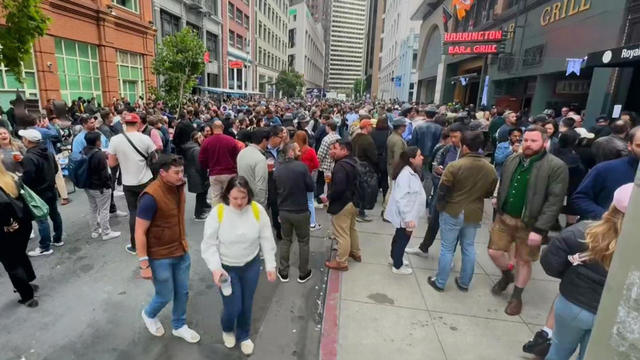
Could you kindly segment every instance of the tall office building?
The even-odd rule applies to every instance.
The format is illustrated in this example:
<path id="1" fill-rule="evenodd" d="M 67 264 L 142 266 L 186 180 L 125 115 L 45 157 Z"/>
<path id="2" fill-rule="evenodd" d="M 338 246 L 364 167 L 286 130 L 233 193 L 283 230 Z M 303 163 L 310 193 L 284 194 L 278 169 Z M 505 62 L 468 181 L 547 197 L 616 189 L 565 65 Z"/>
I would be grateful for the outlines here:
<path id="1" fill-rule="evenodd" d="M 355 79 L 363 79 L 364 71 L 364 62 L 365 54 L 368 0 L 334 0 L 331 5 L 330 36 L 328 70 L 328 77 L 326 87 L 331 90 L 351 94 Z"/>
<path id="2" fill-rule="evenodd" d="M 287 15 L 289 8 L 289 0 L 255 0 L 255 31 L 256 37 L 255 58 L 257 61 L 257 91 L 270 95 L 274 95 L 274 83 L 279 72 L 286 69 L 287 47 L 287 36 L 288 26 Z"/>
<path id="3" fill-rule="evenodd" d="M 378 99 L 398 99 L 402 101 L 411 101 L 415 99 L 417 76 L 418 47 L 420 28 L 420 21 L 412 21 L 407 14 L 413 14 L 421 4 L 422 0 L 388 0 L 384 9 L 382 43 L 379 74 Z"/>
<path id="4" fill-rule="evenodd" d="M 252 53 L 253 45 L 252 39 L 253 35 L 252 7 L 251 0 L 223 0 L 221 12 L 222 20 L 222 39 L 223 87 L 231 90 L 250 91 L 254 90 L 253 71 L 255 65 Z"/>
<path id="5" fill-rule="evenodd" d="M 364 69 L 365 79 L 365 91 L 371 94 L 372 79 L 374 74 L 374 61 L 379 54 L 375 51 L 379 36 L 380 35 L 377 31 L 377 26 L 379 6 L 385 2 L 382 0 L 371 0 L 368 7 L 367 38 Z"/>
<path id="6" fill-rule="evenodd" d="M 304 2 L 300 2 L 296 5 L 292 5 L 289 9 L 288 52 L 288 69 L 297 71 L 302 74 L 307 88 L 323 88 L 325 65 L 325 53 L 324 36 L 322 26 L 313 17 L 307 6 Z"/>

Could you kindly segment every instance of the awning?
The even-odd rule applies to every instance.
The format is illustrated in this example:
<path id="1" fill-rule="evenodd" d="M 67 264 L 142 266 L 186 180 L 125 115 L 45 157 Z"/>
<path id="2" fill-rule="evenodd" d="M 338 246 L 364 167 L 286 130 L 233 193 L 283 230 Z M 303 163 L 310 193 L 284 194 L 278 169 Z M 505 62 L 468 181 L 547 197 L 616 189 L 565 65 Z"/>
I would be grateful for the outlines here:
<path id="1" fill-rule="evenodd" d="M 637 43 L 621 47 L 590 53 L 587 56 L 586 67 L 616 67 L 635 66 L 640 64 L 640 43 Z"/>

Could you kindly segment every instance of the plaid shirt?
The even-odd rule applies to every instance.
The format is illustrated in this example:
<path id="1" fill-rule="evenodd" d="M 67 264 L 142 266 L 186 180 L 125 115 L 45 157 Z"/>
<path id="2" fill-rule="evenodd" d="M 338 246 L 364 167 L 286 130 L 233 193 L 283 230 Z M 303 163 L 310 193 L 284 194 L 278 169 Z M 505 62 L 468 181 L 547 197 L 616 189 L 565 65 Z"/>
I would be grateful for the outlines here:
<path id="1" fill-rule="evenodd" d="M 322 141 L 318 153 L 318 159 L 320 163 L 319 170 L 327 173 L 332 171 L 334 165 L 334 161 L 329 155 L 329 149 L 332 144 L 336 141 L 340 139 L 340 137 L 337 133 L 333 132 L 333 133 L 326 135 Z"/>

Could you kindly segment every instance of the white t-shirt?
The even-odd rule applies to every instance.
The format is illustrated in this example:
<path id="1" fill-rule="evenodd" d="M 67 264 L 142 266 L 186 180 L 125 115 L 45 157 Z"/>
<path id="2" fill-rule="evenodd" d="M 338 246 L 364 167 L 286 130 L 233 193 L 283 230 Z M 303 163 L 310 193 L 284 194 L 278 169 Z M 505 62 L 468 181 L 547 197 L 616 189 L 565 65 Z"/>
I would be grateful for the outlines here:
<path id="1" fill-rule="evenodd" d="M 152 174 L 150 169 L 147 165 L 145 159 L 141 156 L 137 152 L 121 133 L 112 137 L 109 144 L 108 153 L 115 155 L 118 159 L 122 175 L 122 181 L 123 185 L 132 186 L 144 184 L 152 178 Z M 138 132 L 126 132 L 129 138 L 143 154 L 149 154 L 157 148 L 150 137 Z"/>

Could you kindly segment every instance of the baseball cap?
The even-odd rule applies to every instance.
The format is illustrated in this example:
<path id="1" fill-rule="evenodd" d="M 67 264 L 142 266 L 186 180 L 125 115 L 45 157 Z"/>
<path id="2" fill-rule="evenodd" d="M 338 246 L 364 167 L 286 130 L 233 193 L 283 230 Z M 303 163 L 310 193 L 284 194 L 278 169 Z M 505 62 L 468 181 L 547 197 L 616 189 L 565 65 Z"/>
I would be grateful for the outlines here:
<path id="1" fill-rule="evenodd" d="M 628 183 L 621 186 L 614 192 L 613 201 L 614 206 L 619 210 L 624 213 L 626 213 L 630 199 L 633 188 L 633 183 Z"/>
<path id="2" fill-rule="evenodd" d="M 26 130 L 21 130 L 18 132 L 19 136 L 23 137 L 32 142 L 39 142 L 42 140 L 42 136 L 40 132 L 34 129 L 24 129 Z"/>
<path id="3" fill-rule="evenodd" d="M 366 128 L 368 126 L 373 126 L 373 124 L 371 120 L 369 119 L 365 119 L 360 121 L 359 127 L 362 129 Z"/>
<path id="4" fill-rule="evenodd" d="M 139 116 L 135 113 L 129 113 L 125 116 L 124 121 L 126 123 L 136 123 L 140 122 L 140 120 Z"/>

